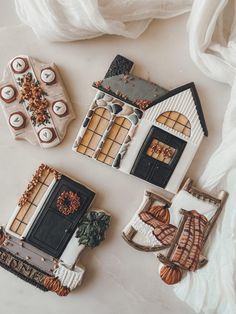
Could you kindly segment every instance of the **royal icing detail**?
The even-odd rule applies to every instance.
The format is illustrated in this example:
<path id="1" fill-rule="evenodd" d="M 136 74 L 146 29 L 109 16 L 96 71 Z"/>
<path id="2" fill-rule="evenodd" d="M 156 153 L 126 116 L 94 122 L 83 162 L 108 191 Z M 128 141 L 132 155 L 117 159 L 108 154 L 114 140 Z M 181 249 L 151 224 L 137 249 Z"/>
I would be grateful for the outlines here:
<path id="1" fill-rule="evenodd" d="M 208 262 L 207 258 L 202 255 L 204 246 L 211 231 L 225 204 L 228 194 L 222 190 L 217 197 L 213 196 L 194 187 L 192 180 L 188 179 L 181 190 L 170 199 L 165 198 L 161 195 L 147 191 L 145 193 L 143 201 L 140 207 L 123 231 L 123 237 L 126 242 L 135 249 L 147 252 L 153 252 L 161 263 L 160 268 L 160 277 L 166 284 L 171 285 L 178 283 L 182 279 L 183 271 L 189 271 L 193 272 L 201 268 Z"/>
<path id="2" fill-rule="evenodd" d="M 26 118 L 25 118 L 24 114 L 20 112 L 16 112 L 16 113 L 11 114 L 9 121 L 10 124 L 12 128 L 13 128 L 17 130 L 18 130 L 24 127 L 25 125 Z"/>
<path id="3" fill-rule="evenodd" d="M 56 101 L 55 103 L 54 101 L 53 107 L 53 111 L 57 116 L 62 117 L 66 115 L 68 110 L 67 108 L 67 104 L 63 101 Z"/>
<path id="4" fill-rule="evenodd" d="M 11 63 L 12 70 L 16 73 L 21 73 L 25 72 L 28 68 L 29 67 L 28 62 L 25 58 L 17 57 L 16 57 Z"/>
<path id="5" fill-rule="evenodd" d="M 0 227 L 0 265 L 24 280 L 34 285 L 44 291 L 50 291 L 55 293 L 60 296 L 66 296 L 74 289 L 81 284 L 85 270 L 83 266 L 77 266 L 77 262 L 86 247 L 96 247 L 104 240 L 106 231 L 109 226 L 111 218 L 109 214 L 99 210 L 89 210 L 92 202 L 95 196 L 95 193 L 80 183 L 71 179 L 46 165 L 42 164 L 35 173 L 26 190 L 21 197 L 13 214 L 5 228 Z"/>
<path id="6" fill-rule="evenodd" d="M 14 87 L 10 85 L 8 85 L 3 87 L 2 86 L 0 94 L 2 99 L 7 103 L 10 103 L 14 101 L 16 97 L 16 92 Z"/>
<path id="7" fill-rule="evenodd" d="M 39 137 L 42 142 L 47 143 L 52 141 L 54 135 L 53 133 L 53 129 L 48 128 L 44 128 L 40 130 L 39 133 Z"/>
<path id="8" fill-rule="evenodd" d="M 56 79 L 56 75 L 53 69 L 49 68 L 47 68 L 41 71 L 41 78 L 44 83 L 49 84 L 55 83 Z"/>
<path id="9" fill-rule="evenodd" d="M 18 56 L 9 62 L 4 73 L 3 80 L 0 84 L 0 97 L 2 101 L 3 109 L 13 135 L 15 139 L 24 139 L 33 144 L 37 144 L 44 148 L 52 147 L 57 145 L 63 140 L 68 126 L 68 122 L 72 120 L 75 116 L 72 107 L 62 83 L 59 73 L 54 64 L 50 65 L 46 65 L 34 59 L 27 56 Z M 23 113 L 25 117 L 25 128 L 20 129 L 12 124 L 12 108 L 10 105 L 14 106 L 14 111 Z"/>
<path id="10" fill-rule="evenodd" d="M 177 191 L 198 148 L 203 139 L 208 133 L 200 101 L 194 83 L 190 83 L 176 88 L 170 91 L 148 80 L 143 79 L 131 73 L 134 63 L 123 56 L 117 55 L 113 61 L 104 78 L 93 83 L 93 87 L 98 91 L 89 109 L 73 145 L 73 150 L 128 174 L 135 176 L 174 193 Z"/>

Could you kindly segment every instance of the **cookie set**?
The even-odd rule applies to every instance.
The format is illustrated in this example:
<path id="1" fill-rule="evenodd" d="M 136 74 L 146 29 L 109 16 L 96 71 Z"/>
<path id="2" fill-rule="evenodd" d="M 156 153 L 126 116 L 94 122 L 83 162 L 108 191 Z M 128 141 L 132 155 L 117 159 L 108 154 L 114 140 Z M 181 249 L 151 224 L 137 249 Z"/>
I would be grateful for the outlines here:
<path id="1" fill-rule="evenodd" d="M 160 276 L 166 284 L 177 284 L 187 271 L 195 271 L 206 265 L 208 259 L 204 255 L 204 245 L 227 199 L 227 192 L 221 191 L 216 197 L 196 188 L 190 178 L 182 185 L 184 177 L 204 137 L 208 135 L 207 128 L 198 94 L 194 83 L 185 84 L 170 91 L 154 83 L 136 76 L 132 72 L 134 66 L 133 62 L 118 54 L 111 64 L 104 78 L 93 83 L 96 93 L 72 147 L 74 151 L 106 165 L 151 183 L 158 188 L 158 192 L 146 191 L 141 205 L 123 231 L 123 238 L 132 248 L 149 253 L 153 252 L 158 261 Z M 18 203 L 8 223 L 0 228 L 0 266 L 44 291 L 52 291 L 63 297 L 81 284 L 85 270 L 79 259 L 85 247 L 95 248 L 103 241 L 112 216 L 104 211 L 91 209 L 95 193 L 87 187 L 46 165 L 42 164 L 37 170 Z M 16 56 L 6 67 L 0 86 L 0 100 L 10 131 L 15 139 L 22 139 L 44 148 L 50 148 L 59 144 L 63 139 L 69 124 L 75 117 L 71 103 L 64 87 L 58 70 L 54 64 L 45 64 L 27 56 Z M 172 197 L 166 198 L 165 189 Z"/>

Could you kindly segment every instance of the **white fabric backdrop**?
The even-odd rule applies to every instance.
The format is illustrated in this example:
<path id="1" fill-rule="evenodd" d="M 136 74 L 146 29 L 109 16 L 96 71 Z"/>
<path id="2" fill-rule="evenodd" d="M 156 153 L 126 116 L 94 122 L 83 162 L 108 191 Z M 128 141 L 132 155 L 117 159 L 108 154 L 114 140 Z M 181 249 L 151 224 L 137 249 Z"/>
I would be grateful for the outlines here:
<path id="1" fill-rule="evenodd" d="M 193 60 L 204 74 L 214 79 L 232 86 L 231 98 L 228 105 L 224 104 L 226 111 L 222 131 L 222 143 L 212 156 L 200 180 L 201 186 L 209 190 L 224 188 L 229 192 L 230 196 L 222 215 L 219 220 L 214 235 L 215 241 L 209 239 L 210 249 L 207 253 L 210 262 L 206 267 L 195 273 L 189 273 L 174 289 L 177 296 L 186 302 L 197 312 L 201 311 L 207 314 L 231 314 L 236 313 L 236 212 L 236 125 L 236 82 L 235 78 L 236 70 L 236 0 L 103 0 L 15 0 L 17 12 L 22 21 L 31 26 L 38 36 L 55 41 L 69 41 L 96 37 L 106 33 L 136 38 L 146 29 L 153 18 L 168 18 L 191 11 L 188 24 L 190 53 Z"/>

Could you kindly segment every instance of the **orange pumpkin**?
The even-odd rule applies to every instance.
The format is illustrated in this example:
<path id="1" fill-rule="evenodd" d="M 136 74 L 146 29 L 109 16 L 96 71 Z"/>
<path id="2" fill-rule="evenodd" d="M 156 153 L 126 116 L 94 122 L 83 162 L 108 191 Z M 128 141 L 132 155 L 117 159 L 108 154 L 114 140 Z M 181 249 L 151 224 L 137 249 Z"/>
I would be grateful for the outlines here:
<path id="1" fill-rule="evenodd" d="M 157 205 L 159 206 L 154 206 L 150 208 L 147 212 L 150 214 L 159 221 L 163 223 L 168 224 L 170 223 L 170 214 L 169 210 L 167 206 L 163 206 Z"/>
<path id="2" fill-rule="evenodd" d="M 43 282 L 44 285 L 47 290 L 48 288 L 48 290 L 56 293 L 60 296 L 66 296 L 70 293 L 70 289 L 66 287 L 62 286 L 62 285 L 59 279 L 56 278 L 51 276 L 45 276 Z"/>
<path id="3" fill-rule="evenodd" d="M 46 289 L 50 290 L 50 292 L 53 288 L 53 286 L 55 279 L 55 278 L 50 276 L 45 276 L 43 282 L 44 285 Z"/>
<path id="4" fill-rule="evenodd" d="M 62 286 L 61 287 L 57 292 L 58 295 L 61 296 L 66 296 L 70 293 L 70 289 L 66 287 Z"/>
<path id="5" fill-rule="evenodd" d="M 161 278 L 166 284 L 171 285 L 178 283 L 182 278 L 182 273 L 181 269 L 177 266 L 173 266 L 165 265 L 160 269 L 160 276 Z"/>
<path id="6" fill-rule="evenodd" d="M 1 231 L 0 234 L 0 246 L 3 244 L 6 238 L 4 233 Z"/>
<path id="7" fill-rule="evenodd" d="M 60 290 L 62 286 L 60 280 L 59 279 L 55 279 L 52 287 L 52 291 L 56 293 Z"/>

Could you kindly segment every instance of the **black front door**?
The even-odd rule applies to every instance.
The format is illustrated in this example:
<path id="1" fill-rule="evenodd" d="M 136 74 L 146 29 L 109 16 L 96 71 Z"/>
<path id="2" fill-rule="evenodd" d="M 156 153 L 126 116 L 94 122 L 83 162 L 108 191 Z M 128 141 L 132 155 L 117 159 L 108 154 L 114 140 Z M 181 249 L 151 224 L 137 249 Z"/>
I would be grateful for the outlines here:
<path id="1" fill-rule="evenodd" d="M 139 153 L 131 171 L 131 175 L 132 174 L 149 182 L 158 186 L 165 188 L 180 158 L 186 145 L 185 141 L 157 127 L 153 126 L 150 130 L 147 136 Z"/>
<path id="2" fill-rule="evenodd" d="M 90 205 L 95 195 L 96 194 L 84 186 L 64 176 L 62 176 L 60 180 L 57 181 L 47 198 L 41 211 L 31 227 L 25 241 L 56 258 L 60 257 L 69 241 L 74 233 L 80 219 L 84 214 Z M 70 192 L 70 191 L 77 194 L 80 199 L 79 209 L 73 213 L 66 215 L 58 210 L 57 199 L 64 192 Z"/>

